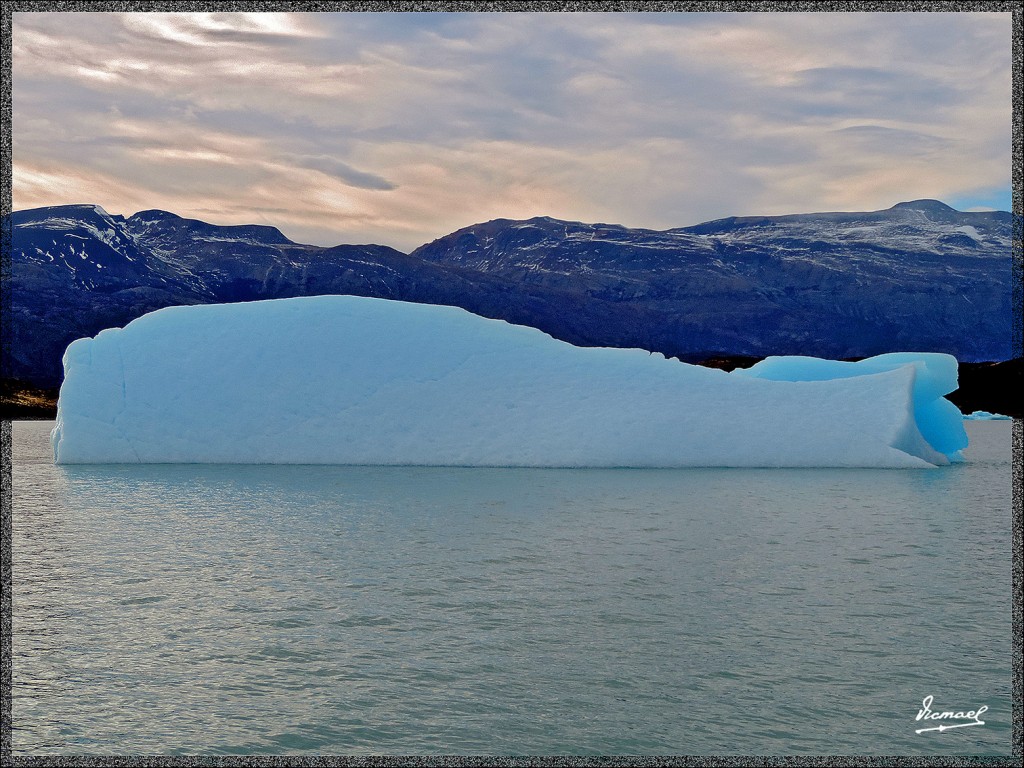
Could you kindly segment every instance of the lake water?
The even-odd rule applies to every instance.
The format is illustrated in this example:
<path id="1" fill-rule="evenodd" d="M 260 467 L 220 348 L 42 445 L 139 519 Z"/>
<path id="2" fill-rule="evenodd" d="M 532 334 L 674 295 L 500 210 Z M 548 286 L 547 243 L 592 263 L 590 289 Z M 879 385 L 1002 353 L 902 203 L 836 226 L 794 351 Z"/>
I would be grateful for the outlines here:
<path id="1" fill-rule="evenodd" d="M 1011 739 L 1011 422 L 969 422 L 968 463 L 934 470 L 576 470 L 195 465 L 58 467 L 51 464 L 47 421 L 13 424 L 13 747 L 16 754 L 1010 754 Z M 928 694 L 936 711 L 987 708 L 982 725 L 917 735 L 915 717 Z"/>

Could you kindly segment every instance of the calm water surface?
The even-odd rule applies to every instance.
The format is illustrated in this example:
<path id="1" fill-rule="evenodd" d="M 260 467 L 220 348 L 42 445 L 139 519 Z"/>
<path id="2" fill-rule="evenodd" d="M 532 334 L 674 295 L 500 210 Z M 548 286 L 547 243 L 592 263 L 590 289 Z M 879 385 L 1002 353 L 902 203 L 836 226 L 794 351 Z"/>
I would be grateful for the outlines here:
<path id="1" fill-rule="evenodd" d="M 211 466 L 54 467 L 48 449 L 49 422 L 14 423 L 13 612 L 13 743 L 15 754 L 1009 754 L 1011 713 L 1011 423 L 969 422 L 968 464 L 933 470 L 600 470 Z M 928 694 L 938 710 L 989 707 L 982 726 L 917 735 L 915 715 Z"/>

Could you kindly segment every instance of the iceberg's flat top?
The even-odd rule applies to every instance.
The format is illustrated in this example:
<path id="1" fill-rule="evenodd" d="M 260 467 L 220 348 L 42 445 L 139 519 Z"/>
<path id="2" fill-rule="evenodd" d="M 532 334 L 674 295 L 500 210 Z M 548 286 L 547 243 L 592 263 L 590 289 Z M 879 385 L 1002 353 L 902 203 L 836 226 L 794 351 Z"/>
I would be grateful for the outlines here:
<path id="1" fill-rule="evenodd" d="M 533 329 L 479 317 L 461 309 L 348 296 L 320 296 L 247 303 L 166 308 L 68 346 L 53 443 L 57 463 L 180 462 L 547 466 L 847 466 L 926 467 L 954 461 L 967 442 L 959 412 L 940 396 L 956 387 L 956 360 L 944 355 L 894 355 L 848 364 L 802 358 L 772 358 L 746 371 L 726 372 L 681 363 L 637 349 L 578 348 Z"/>

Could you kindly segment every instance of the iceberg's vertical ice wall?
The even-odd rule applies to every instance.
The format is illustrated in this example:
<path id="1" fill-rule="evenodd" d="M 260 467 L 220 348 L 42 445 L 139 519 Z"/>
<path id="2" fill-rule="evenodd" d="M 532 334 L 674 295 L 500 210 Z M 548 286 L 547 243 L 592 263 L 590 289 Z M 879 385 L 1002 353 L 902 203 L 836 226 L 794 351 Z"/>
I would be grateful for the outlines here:
<path id="1" fill-rule="evenodd" d="M 955 387 L 956 360 L 944 355 L 887 355 L 852 365 L 804 358 L 772 358 L 746 372 L 731 373 L 684 364 L 639 350 L 574 347 L 534 329 L 478 317 L 461 309 L 347 296 L 321 296 L 247 303 L 166 308 L 70 345 L 64 357 L 65 374 L 52 441 L 57 463 L 178 462 L 569 466 L 842 466 L 921 467 L 948 463 L 966 443 L 962 423 L 941 395 Z"/>
<path id="2" fill-rule="evenodd" d="M 853 377 L 893 370 L 905 366 L 911 366 L 915 369 L 912 392 L 915 422 L 920 433 L 930 446 L 954 460 L 961 460 L 961 450 L 967 446 L 967 436 L 962 424 L 963 416 L 960 410 L 943 396 L 957 390 L 957 360 L 950 355 L 933 353 L 888 353 L 856 362 L 826 360 L 799 356 L 767 358 L 748 369 L 737 369 L 733 375 L 759 378 L 776 381 L 820 381 Z"/>

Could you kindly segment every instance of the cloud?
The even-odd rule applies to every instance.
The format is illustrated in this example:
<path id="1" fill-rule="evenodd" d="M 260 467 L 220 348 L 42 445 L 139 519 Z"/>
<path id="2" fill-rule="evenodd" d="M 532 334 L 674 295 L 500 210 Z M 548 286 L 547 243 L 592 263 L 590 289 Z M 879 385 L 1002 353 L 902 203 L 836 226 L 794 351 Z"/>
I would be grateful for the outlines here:
<path id="1" fill-rule="evenodd" d="M 858 124 L 833 130 L 845 144 L 863 153 L 873 153 L 877 155 L 890 154 L 897 150 L 902 156 L 933 155 L 954 149 L 954 142 L 941 136 L 915 131 L 870 124 Z"/>
<path id="2" fill-rule="evenodd" d="M 227 43 L 236 43 L 240 45 L 277 45 L 297 39 L 319 36 L 319 30 L 305 22 L 303 14 L 269 13 L 147 13 L 125 14 L 121 20 L 124 28 L 141 38 L 154 42 L 194 46 L 221 46 Z"/>
<path id="3" fill-rule="evenodd" d="M 372 190 L 394 190 L 397 186 L 378 175 L 357 170 L 336 158 L 324 155 L 285 155 L 282 159 L 299 167 L 315 170 L 334 176 L 349 186 Z"/>
<path id="4" fill-rule="evenodd" d="M 294 239 L 329 244 L 357 240 L 410 248 L 475 221 L 541 215 L 665 229 L 729 215 L 882 208 L 915 197 L 968 200 L 971 192 L 1010 186 L 1010 14 L 983 13 L 547 14 L 530 13 L 204 14 L 16 13 L 13 30 L 15 207 L 92 201 L 116 212 L 163 206 L 183 215 L 217 212 L 219 224 L 270 220 Z"/>

